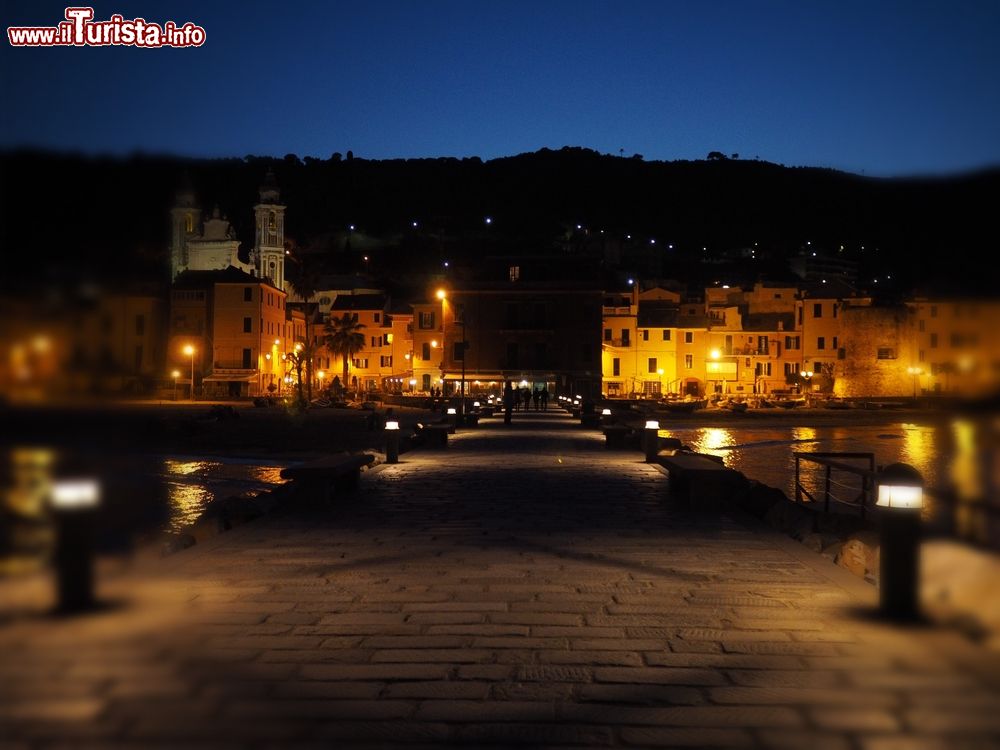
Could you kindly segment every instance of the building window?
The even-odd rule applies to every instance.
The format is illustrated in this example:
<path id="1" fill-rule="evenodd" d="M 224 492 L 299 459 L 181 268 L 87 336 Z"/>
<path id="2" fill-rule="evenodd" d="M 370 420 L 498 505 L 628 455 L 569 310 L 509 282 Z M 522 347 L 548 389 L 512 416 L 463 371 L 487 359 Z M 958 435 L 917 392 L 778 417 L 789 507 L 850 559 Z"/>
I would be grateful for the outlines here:
<path id="1" fill-rule="evenodd" d="M 813 308 L 813 318 L 822 318 L 822 303 L 814 303 Z"/>
<path id="2" fill-rule="evenodd" d="M 515 282 L 519 280 L 520 274 L 520 270 L 519 266 L 509 266 L 509 278 L 511 282 Z"/>
<path id="3" fill-rule="evenodd" d="M 380 314 L 379 312 L 375 312 L 373 316 L 373 320 L 376 324 L 380 322 Z"/>
<path id="4" fill-rule="evenodd" d="M 425 330 L 430 330 L 434 328 L 435 320 L 434 312 L 421 312 L 419 316 L 419 328 Z"/>
<path id="5" fill-rule="evenodd" d="M 248 302 L 252 301 L 253 297 L 253 291 L 252 287 L 245 287 L 244 290 L 243 297 L 244 301 Z"/>
<path id="6" fill-rule="evenodd" d="M 381 356 L 380 359 L 380 366 L 384 368 L 392 366 L 392 356 Z"/>
<path id="7" fill-rule="evenodd" d="M 832 339 L 832 348 L 837 350 L 838 346 L 838 338 L 839 337 L 835 336 Z"/>
<path id="8" fill-rule="evenodd" d="M 832 308 L 833 314 L 833 318 L 837 318 L 838 316 L 838 307 L 837 303 L 834 303 Z"/>
<path id="9" fill-rule="evenodd" d="M 671 331 L 668 329 L 664 329 L 662 332 L 662 340 L 665 341 L 670 341 L 671 339 Z"/>
<path id="10" fill-rule="evenodd" d="M 930 333 L 930 348 L 937 348 L 938 344 L 938 337 L 937 333 Z"/>
<path id="11" fill-rule="evenodd" d="M 685 354 L 685 368 L 689 370 L 693 368 L 693 354 Z"/>
<path id="12" fill-rule="evenodd" d="M 630 346 L 630 329 L 622 329 L 621 334 L 622 346 Z"/>
<path id="13" fill-rule="evenodd" d="M 657 358 L 648 358 L 647 363 L 647 368 L 648 373 L 656 373 L 657 369 Z"/>
<path id="14" fill-rule="evenodd" d="M 353 361 L 353 366 L 358 369 L 368 369 L 368 358 L 355 358 Z"/>
<path id="15" fill-rule="evenodd" d="M 918 361 L 920 362 L 924 362 L 925 360 L 925 354 L 924 350 L 920 349 L 918 353 Z"/>
<path id="16" fill-rule="evenodd" d="M 824 350 L 825 348 L 825 337 L 818 337 L 817 340 L 817 349 L 820 350 Z"/>
<path id="17" fill-rule="evenodd" d="M 518 367 L 518 358 L 519 350 L 517 342 L 508 342 L 507 347 L 507 364 L 509 368 Z"/>
<path id="18" fill-rule="evenodd" d="M 785 362 L 784 365 L 784 374 L 787 376 L 793 376 L 798 374 L 799 370 L 795 362 Z"/>
<path id="19" fill-rule="evenodd" d="M 649 339 L 649 330 L 645 328 L 642 332 L 642 340 L 644 341 L 648 341 Z"/>
<path id="20" fill-rule="evenodd" d="M 251 362 L 252 354 L 252 350 L 249 348 L 244 348 L 242 351 L 242 369 L 250 369 L 252 366 Z"/>
<path id="21" fill-rule="evenodd" d="M 786 350 L 798 350 L 800 347 L 800 336 L 785 336 L 785 346 Z"/>
<path id="22" fill-rule="evenodd" d="M 930 317 L 932 318 L 936 318 L 938 313 L 938 309 L 936 305 L 932 305 L 930 308 Z"/>
<path id="23" fill-rule="evenodd" d="M 194 230 L 194 226 L 193 217 L 190 213 L 185 216 L 185 229 L 187 234 L 192 234 Z"/>
<path id="24" fill-rule="evenodd" d="M 693 344 L 693 332 L 687 331 L 684 335 L 684 344 Z"/>
<path id="25" fill-rule="evenodd" d="M 612 358 L 612 375 L 616 377 L 620 376 L 620 358 Z"/>
<path id="26" fill-rule="evenodd" d="M 421 382 L 423 391 L 429 391 L 431 387 L 431 376 L 428 374 L 423 374 Z"/>
<path id="27" fill-rule="evenodd" d="M 877 359 L 883 360 L 894 359 L 896 358 L 895 351 L 893 348 L 885 347 L 881 347 L 877 349 Z"/>
<path id="28" fill-rule="evenodd" d="M 252 317 L 243 317 L 243 333 L 252 333 Z"/>
<path id="29" fill-rule="evenodd" d="M 136 316 L 135 323 L 135 333 L 140 336 L 144 335 L 145 331 L 145 316 L 141 314 Z"/>
<path id="30" fill-rule="evenodd" d="M 925 331 L 925 322 L 922 318 L 918 322 L 918 329 L 921 333 Z"/>
<path id="31" fill-rule="evenodd" d="M 604 339 L 607 343 L 608 342 L 612 341 L 612 329 L 608 328 L 604 328 Z"/>
<path id="32" fill-rule="evenodd" d="M 422 343 L 421 357 L 423 361 L 429 361 L 431 356 L 430 351 L 431 348 L 429 343 Z"/>

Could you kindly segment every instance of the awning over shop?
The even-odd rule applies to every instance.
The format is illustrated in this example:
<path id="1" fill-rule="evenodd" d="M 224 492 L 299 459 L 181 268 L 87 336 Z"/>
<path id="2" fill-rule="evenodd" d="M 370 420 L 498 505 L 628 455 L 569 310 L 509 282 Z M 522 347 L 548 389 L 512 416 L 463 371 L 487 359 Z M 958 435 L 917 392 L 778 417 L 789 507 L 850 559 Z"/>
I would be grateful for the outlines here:
<path id="1" fill-rule="evenodd" d="M 249 382 L 254 381 L 258 378 L 257 374 L 214 374 L 207 376 L 202 379 L 202 382 Z"/>

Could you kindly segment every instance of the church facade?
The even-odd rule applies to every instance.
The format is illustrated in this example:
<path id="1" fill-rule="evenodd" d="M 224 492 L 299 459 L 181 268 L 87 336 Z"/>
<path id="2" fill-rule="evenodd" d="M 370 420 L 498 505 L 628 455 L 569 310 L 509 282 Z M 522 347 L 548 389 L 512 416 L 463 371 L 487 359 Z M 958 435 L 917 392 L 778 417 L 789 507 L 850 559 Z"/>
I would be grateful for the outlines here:
<path id="1" fill-rule="evenodd" d="M 285 207 L 281 202 L 280 193 L 273 173 L 269 172 L 264 183 L 259 189 L 259 201 L 254 207 L 255 230 L 254 243 L 245 262 L 240 259 L 240 243 L 230 222 L 216 206 L 210 215 L 203 215 L 192 190 L 186 189 L 179 191 L 175 205 L 171 211 L 171 280 L 175 281 L 184 271 L 222 271 L 232 267 L 268 282 L 277 289 L 286 291 L 285 268 Z"/>

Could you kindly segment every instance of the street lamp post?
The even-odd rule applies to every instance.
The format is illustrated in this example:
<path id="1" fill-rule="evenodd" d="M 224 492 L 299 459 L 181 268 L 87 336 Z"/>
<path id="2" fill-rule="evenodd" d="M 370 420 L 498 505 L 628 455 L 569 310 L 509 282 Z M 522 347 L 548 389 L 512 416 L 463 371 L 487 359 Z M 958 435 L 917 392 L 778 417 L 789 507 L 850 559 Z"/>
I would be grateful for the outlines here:
<path id="1" fill-rule="evenodd" d="M 913 398 L 916 402 L 917 394 L 917 389 L 919 378 L 923 371 L 921 367 L 911 366 L 907 368 L 907 373 L 911 375 L 913 379 Z"/>
<path id="2" fill-rule="evenodd" d="M 465 397 L 466 363 L 467 342 L 466 341 L 466 326 L 463 313 L 462 319 L 458 321 L 462 328 L 462 336 L 461 349 L 462 353 L 461 368 L 461 393 L 459 413 L 464 425 L 464 417 L 465 413 L 464 408 Z"/>
<path id="3" fill-rule="evenodd" d="M 173 385 L 173 399 L 176 403 L 177 399 L 177 382 L 180 375 L 180 371 L 176 369 L 172 371 Z"/>
<path id="4" fill-rule="evenodd" d="M 813 371 L 805 370 L 800 371 L 800 377 L 806 382 L 806 392 L 805 394 L 806 406 L 809 406 L 811 397 L 810 384 L 811 380 L 814 375 Z"/>
<path id="5" fill-rule="evenodd" d="M 191 365 L 190 369 L 191 375 L 191 401 L 195 401 L 195 388 L 194 365 L 194 357 L 196 349 L 193 345 L 187 344 L 183 350 L 185 354 L 189 356 Z"/>

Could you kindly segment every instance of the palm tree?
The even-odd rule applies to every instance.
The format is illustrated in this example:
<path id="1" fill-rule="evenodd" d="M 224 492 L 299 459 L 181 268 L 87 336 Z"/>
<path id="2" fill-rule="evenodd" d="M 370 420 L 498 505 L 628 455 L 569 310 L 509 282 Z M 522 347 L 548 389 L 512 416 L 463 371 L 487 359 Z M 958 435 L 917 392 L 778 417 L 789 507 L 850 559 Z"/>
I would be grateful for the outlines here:
<path id="1" fill-rule="evenodd" d="M 306 261 L 306 256 L 299 257 L 291 256 L 296 263 L 298 271 L 290 276 L 288 280 L 293 290 L 304 302 L 304 309 L 306 340 L 309 346 L 309 352 L 313 352 L 313 340 L 312 325 L 315 314 L 315 307 L 310 301 L 315 295 L 320 281 L 318 272 L 314 264 Z M 308 402 L 312 402 L 312 381 L 313 359 L 311 355 L 305 360 L 306 378 L 306 385 L 308 396 Z"/>
<path id="2" fill-rule="evenodd" d="M 364 347 L 365 337 L 361 331 L 365 326 L 354 319 L 351 313 L 346 312 L 339 318 L 331 317 L 324 327 L 324 342 L 330 351 L 335 355 L 341 355 L 343 364 L 343 387 L 348 388 L 348 373 L 349 359 Z"/>

